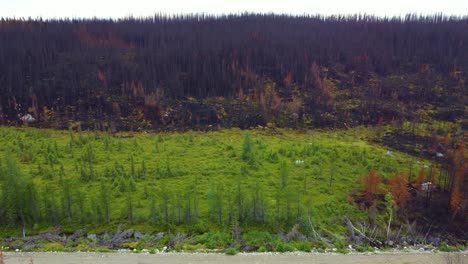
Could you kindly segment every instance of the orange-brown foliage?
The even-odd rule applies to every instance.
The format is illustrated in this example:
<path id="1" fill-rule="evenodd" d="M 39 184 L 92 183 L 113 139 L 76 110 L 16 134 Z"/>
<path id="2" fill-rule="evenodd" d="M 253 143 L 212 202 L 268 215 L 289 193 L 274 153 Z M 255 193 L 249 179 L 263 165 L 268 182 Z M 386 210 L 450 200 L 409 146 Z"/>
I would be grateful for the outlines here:
<path id="1" fill-rule="evenodd" d="M 284 81 L 284 85 L 289 86 L 292 84 L 292 75 L 291 71 L 289 71 L 283 81 Z"/>
<path id="2" fill-rule="evenodd" d="M 431 181 L 433 185 L 438 185 L 439 183 L 439 175 L 437 166 L 433 164 L 431 167 L 430 177 L 430 181 Z"/>
<path id="3" fill-rule="evenodd" d="M 381 188 L 380 186 L 382 181 L 381 180 L 377 173 L 373 168 L 369 173 L 368 176 L 363 178 L 362 180 L 364 187 L 363 193 L 362 198 L 363 196 L 364 201 L 369 203 L 373 200 L 375 199 L 376 195 L 380 193 L 381 192 Z"/>
<path id="4" fill-rule="evenodd" d="M 423 167 L 421 167 L 418 173 L 418 175 L 415 179 L 414 184 L 416 188 L 418 188 L 420 187 L 422 183 L 426 182 L 426 178 L 425 171 Z"/>
<path id="5" fill-rule="evenodd" d="M 458 188 L 456 187 L 454 191 L 452 192 L 450 202 L 450 206 L 453 213 L 457 213 L 460 210 L 462 201 L 462 196 Z"/>
<path id="6" fill-rule="evenodd" d="M 394 175 L 388 180 L 387 185 L 395 201 L 400 208 L 404 207 L 404 206 L 407 201 L 409 197 L 409 192 L 408 183 L 407 179 L 408 177 L 407 173 L 403 172 L 402 172 L 397 175 Z"/>
<path id="7" fill-rule="evenodd" d="M 244 98 L 244 94 L 243 89 L 240 85 L 239 89 L 238 98 L 239 100 L 243 100 Z"/>
<path id="8" fill-rule="evenodd" d="M 107 80 L 107 78 L 105 74 L 100 70 L 98 70 L 98 79 L 105 84 Z"/>
<path id="9" fill-rule="evenodd" d="M 104 47 L 127 48 L 135 48 L 132 44 L 125 43 L 123 40 L 116 37 L 109 31 L 106 35 L 98 36 L 94 35 L 87 30 L 89 29 L 85 26 L 80 26 L 76 31 L 80 42 L 87 46 L 96 47 Z"/>
<path id="10" fill-rule="evenodd" d="M 346 193 L 346 199 L 347 203 L 353 205 L 354 203 L 354 198 L 348 193 Z"/>

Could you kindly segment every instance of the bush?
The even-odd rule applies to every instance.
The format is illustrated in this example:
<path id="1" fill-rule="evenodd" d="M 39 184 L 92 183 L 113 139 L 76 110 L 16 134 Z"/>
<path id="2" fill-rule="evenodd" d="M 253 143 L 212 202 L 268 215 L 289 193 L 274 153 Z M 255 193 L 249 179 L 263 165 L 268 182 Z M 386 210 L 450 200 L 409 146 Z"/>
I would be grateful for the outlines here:
<path id="1" fill-rule="evenodd" d="M 348 254 L 350 251 L 351 250 L 345 249 L 338 249 L 337 252 L 343 254 Z"/>
<path id="2" fill-rule="evenodd" d="M 225 250 L 225 254 L 228 255 L 235 255 L 239 253 L 239 251 L 235 248 L 229 248 Z"/>
<path id="3" fill-rule="evenodd" d="M 322 241 L 318 240 L 314 241 L 313 240 L 311 247 L 312 245 L 312 248 L 320 250 L 323 250 L 329 247 L 330 246 L 326 243 Z"/>
<path id="4" fill-rule="evenodd" d="M 355 249 L 356 251 L 361 252 L 374 252 L 375 250 L 374 248 L 368 245 L 359 245 L 361 246 L 356 246 Z"/>
<path id="5" fill-rule="evenodd" d="M 271 234 L 267 232 L 259 231 L 252 231 L 243 235 L 242 238 L 246 244 L 248 246 L 258 248 L 262 246 L 266 246 L 267 243 L 273 240 Z"/>
<path id="6" fill-rule="evenodd" d="M 42 252 L 47 252 L 60 251 L 64 251 L 64 246 L 61 244 L 57 242 L 51 242 L 44 244 L 35 251 Z"/>
<path id="7" fill-rule="evenodd" d="M 264 246 L 263 246 L 259 247 L 260 248 L 256 251 L 259 252 L 268 252 L 268 249 Z"/>
<path id="8" fill-rule="evenodd" d="M 197 237 L 199 243 L 203 244 L 209 249 L 221 249 L 232 243 L 233 241 L 230 235 L 226 233 L 215 233 L 209 232 L 204 234 Z"/>
<path id="9" fill-rule="evenodd" d="M 448 245 L 446 242 L 442 242 L 440 246 L 439 245 L 439 250 L 443 252 L 454 252 L 463 250 L 465 248 L 461 245 L 453 246 Z"/>
<path id="10" fill-rule="evenodd" d="M 311 242 L 309 241 L 299 241 L 297 242 L 296 243 L 296 249 L 300 251 L 306 252 L 310 252 L 312 248 Z"/>
<path id="11" fill-rule="evenodd" d="M 295 250 L 295 248 L 289 243 L 284 242 L 281 240 L 276 240 L 274 243 L 274 250 L 277 252 L 282 252 L 280 253 L 287 252 L 291 252 Z"/>

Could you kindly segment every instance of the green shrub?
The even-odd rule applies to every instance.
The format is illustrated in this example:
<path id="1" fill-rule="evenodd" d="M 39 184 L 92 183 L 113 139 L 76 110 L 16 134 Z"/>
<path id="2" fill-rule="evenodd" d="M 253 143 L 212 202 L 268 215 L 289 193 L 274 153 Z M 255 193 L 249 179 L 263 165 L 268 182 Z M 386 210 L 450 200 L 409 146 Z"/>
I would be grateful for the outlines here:
<path id="1" fill-rule="evenodd" d="M 463 246 L 462 245 L 452 246 L 448 245 L 446 242 L 442 242 L 440 246 L 439 245 L 439 250 L 445 252 L 454 252 L 458 251 L 463 250 Z"/>
<path id="2" fill-rule="evenodd" d="M 14 242 L 10 244 L 10 247 L 14 249 L 21 248 L 24 244 L 25 242 L 22 240 L 15 240 Z"/>
<path id="3" fill-rule="evenodd" d="M 215 232 L 217 233 L 209 232 L 202 235 L 196 237 L 199 243 L 203 244 L 209 249 L 220 249 L 225 248 L 225 247 L 233 242 L 232 237 L 227 233 L 223 233 Z"/>
<path id="4" fill-rule="evenodd" d="M 305 252 L 310 252 L 312 248 L 311 242 L 309 241 L 299 241 L 295 243 L 296 247 L 297 250 Z"/>
<path id="5" fill-rule="evenodd" d="M 110 249 L 107 247 L 97 247 L 93 249 L 94 252 L 107 253 L 114 252 L 114 250 Z"/>
<path id="6" fill-rule="evenodd" d="M 347 254 L 351 251 L 350 250 L 343 248 L 345 249 L 338 249 L 337 252 L 343 254 Z"/>
<path id="7" fill-rule="evenodd" d="M 374 252 L 375 250 L 374 248 L 368 245 L 357 245 L 359 246 L 355 246 L 355 250 L 359 252 Z"/>
<path id="8" fill-rule="evenodd" d="M 184 251 L 193 252 L 199 250 L 203 248 L 202 244 L 198 244 L 194 245 L 190 244 L 183 244 L 182 249 Z"/>
<path id="9" fill-rule="evenodd" d="M 346 249 L 346 244 L 344 240 L 338 240 L 334 242 L 333 246 L 339 250 L 342 249 Z"/>
<path id="10" fill-rule="evenodd" d="M 324 242 L 319 240 L 315 240 L 314 242 L 313 240 L 311 247 L 312 245 L 312 248 L 319 250 L 323 250 L 329 247 L 329 244 L 328 244 Z"/>
<path id="11" fill-rule="evenodd" d="M 60 251 L 64 251 L 64 246 L 61 244 L 57 242 L 49 242 L 42 245 L 38 248 L 37 247 L 36 251 L 41 252 L 47 252 Z"/>
<path id="12" fill-rule="evenodd" d="M 294 246 L 290 243 L 282 242 L 284 241 L 277 239 L 279 240 L 274 241 L 273 245 L 276 252 L 282 252 L 280 253 L 287 252 L 291 252 L 295 250 Z"/>
<path id="13" fill-rule="evenodd" d="M 268 252 L 268 249 L 264 246 L 262 246 L 258 248 L 257 252 Z"/>
<path id="14" fill-rule="evenodd" d="M 235 248 L 229 248 L 225 250 L 225 254 L 228 255 L 235 255 L 239 253 L 239 251 Z"/>
<path id="15" fill-rule="evenodd" d="M 247 233 L 242 236 L 243 241 L 245 242 L 247 246 L 258 248 L 262 246 L 265 246 L 268 242 L 272 241 L 272 237 L 270 233 L 269 232 L 259 231 L 252 231 Z"/>

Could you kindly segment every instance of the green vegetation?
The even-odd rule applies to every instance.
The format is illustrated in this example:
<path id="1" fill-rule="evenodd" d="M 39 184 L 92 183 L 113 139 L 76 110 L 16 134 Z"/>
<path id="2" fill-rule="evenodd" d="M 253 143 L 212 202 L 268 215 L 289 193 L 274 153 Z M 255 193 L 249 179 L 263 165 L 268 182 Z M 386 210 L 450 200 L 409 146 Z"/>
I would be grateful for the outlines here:
<path id="1" fill-rule="evenodd" d="M 361 178 L 374 168 L 385 180 L 395 172 L 407 170 L 413 165 L 414 158 L 398 152 L 387 156 L 385 148 L 362 141 L 358 130 L 330 132 L 277 129 L 258 129 L 247 132 L 236 129 L 218 131 L 157 134 L 111 134 L 95 132 L 71 131 L 67 132 L 41 129 L 0 127 L 0 204 L 1 236 L 19 236 L 36 234 L 57 225 L 61 225 L 66 235 L 83 228 L 88 233 L 102 234 L 113 231 L 120 225 L 144 232 L 165 232 L 170 234 L 149 245 L 152 237 L 128 241 L 118 247 L 139 251 L 147 247 L 151 252 L 168 244 L 172 249 L 188 251 L 222 249 L 226 248 L 225 254 L 234 254 L 246 248 L 250 250 L 284 252 L 297 250 L 306 251 L 335 247 L 342 253 L 348 253 L 345 237 L 348 232 L 345 219 L 359 221 L 368 219 L 367 209 L 348 202 L 347 196 L 361 192 Z M 48 251 L 69 250 L 110 250 L 95 245 L 89 238 L 66 245 L 54 242 L 39 247 Z M 375 220 L 389 229 L 395 220 L 396 204 L 388 194 Z M 172 241 L 179 233 L 190 234 L 190 237 Z M 357 250 L 368 250 L 363 246 Z"/>
<path id="2" fill-rule="evenodd" d="M 458 245 L 454 246 L 449 245 L 445 242 L 442 242 L 440 246 L 439 245 L 439 250 L 445 252 L 453 252 L 462 251 L 466 248 L 462 245 Z"/>
<path id="3" fill-rule="evenodd" d="M 235 255 L 239 253 L 239 251 L 237 249 L 233 248 L 229 248 L 225 250 L 225 254 L 228 255 Z"/>

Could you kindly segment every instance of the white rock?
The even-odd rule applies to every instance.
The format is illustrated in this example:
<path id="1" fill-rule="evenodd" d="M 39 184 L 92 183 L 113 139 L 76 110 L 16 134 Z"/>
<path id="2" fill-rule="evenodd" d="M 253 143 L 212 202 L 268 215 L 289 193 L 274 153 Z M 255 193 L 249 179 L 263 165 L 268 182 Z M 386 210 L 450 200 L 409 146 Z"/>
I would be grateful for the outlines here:
<path id="1" fill-rule="evenodd" d="M 36 120 L 31 114 L 27 114 L 21 117 L 22 122 L 23 121 L 25 121 L 29 123 L 37 121 Z"/>

